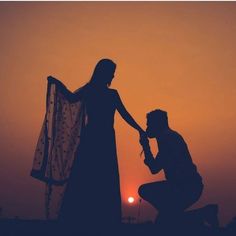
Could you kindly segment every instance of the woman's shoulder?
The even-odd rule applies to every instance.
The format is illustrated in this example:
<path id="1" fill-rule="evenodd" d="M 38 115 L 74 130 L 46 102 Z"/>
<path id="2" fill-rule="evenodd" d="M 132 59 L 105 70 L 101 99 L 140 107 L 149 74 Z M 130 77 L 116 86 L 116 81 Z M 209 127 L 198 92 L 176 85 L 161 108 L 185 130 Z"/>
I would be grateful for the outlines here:
<path id="1" fill-rule="evenodd" d="M 90 85 L 88 84 L 83 85 L 82 87 L 80 87 L 73 92 L 76 94 L 86 95 L 91 89 L 90 90 Z"/>
<path id="2" fill-rule="evenodd" d="M 117 90 L 115 89 L 108 88 L 109 93 L 114 96 L 117 97 L 119 96 L 119 94 Z"/>
<path id="3" fill-rule="evenodd" d="M 112 88 L 108 88 L 108 90 L 112 93 L 118 93 L 118 91 L 117 90 Z"/>

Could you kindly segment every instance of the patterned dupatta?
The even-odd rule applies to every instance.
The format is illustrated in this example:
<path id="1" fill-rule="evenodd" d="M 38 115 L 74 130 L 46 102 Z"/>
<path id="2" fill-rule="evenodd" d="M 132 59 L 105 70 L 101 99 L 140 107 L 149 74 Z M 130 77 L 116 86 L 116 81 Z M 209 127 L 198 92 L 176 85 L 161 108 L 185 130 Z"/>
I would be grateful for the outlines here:
<path id="1" fill-rule="evenodd" d="M 56 208 L 59 209 L 66 183 L 70 176 L 71 171 L 77 152 L 80 141 L 81 133 L 85 125 L 86 115 L 85 103 L 84 103 L 82 98 L 75 102 L 71 103 L 63 93 L 61 88 L 54 83 L 48 82 L 47 87 L 46 112 L 36 147 L 31 174 L 31 176 L 46 183 L 45 206 L 46 204 L 46 217 L 49 218 L 51 199 L 53 195 L 53 190 L 59 191 L 59 194 L 57 198 L 58 203 Z M 75 92 L 79 92 L 80 89 Z"/>

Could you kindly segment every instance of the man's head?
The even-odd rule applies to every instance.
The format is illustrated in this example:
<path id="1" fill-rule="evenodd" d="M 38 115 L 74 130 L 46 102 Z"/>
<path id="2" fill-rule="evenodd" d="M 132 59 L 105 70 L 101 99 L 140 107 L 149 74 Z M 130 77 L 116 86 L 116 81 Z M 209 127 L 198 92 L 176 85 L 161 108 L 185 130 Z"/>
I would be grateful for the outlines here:
<path id="1" fill-rule="evenodd" d="M 147 114 L 147 127 L 146 131 L 149 138 L 153 138 L 159 136 L 165 129 L 169 128 L 168 121 L 168 119 L 167 112 L 159 109 L 152 111 L 151 112 Z"/>

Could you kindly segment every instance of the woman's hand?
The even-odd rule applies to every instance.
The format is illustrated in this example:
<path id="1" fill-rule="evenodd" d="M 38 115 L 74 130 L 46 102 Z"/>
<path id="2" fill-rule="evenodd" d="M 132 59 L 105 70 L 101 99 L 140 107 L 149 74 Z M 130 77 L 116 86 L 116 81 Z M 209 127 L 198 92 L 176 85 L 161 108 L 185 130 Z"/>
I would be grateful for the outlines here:
<path id="1" fill-rule="evenodd" d="M 143 148 L 146 149 L 144 148 L 149 148 L 150 146 L 149 147 L 149 142 L 146 132 L 142 131 L 144 132 L 140 132 L 140 140 L 139 141 Z"/>
<path id="2" fill-rule="evenodd" d="M 58 84 L 62 83 L 61 82 L 52 76 L 48 76 L 47 78 L 48 82 Z"/>
<path id="3" fill-rule="evenodd" d="M 147 137 L 147 135 L 145 131 L 141 128 L 139 129 L 138 130 L 140 138 L 141 139 L 143 137 Z"/>
<path id="4" fill-rule="evenodd" d="M 59 87 L 59 88 L 66 89 L 65 85 L 59 80 L 55 78 L 52 76 L 48 76 L 47 79 L 49 83 L 52 83 Z"/>

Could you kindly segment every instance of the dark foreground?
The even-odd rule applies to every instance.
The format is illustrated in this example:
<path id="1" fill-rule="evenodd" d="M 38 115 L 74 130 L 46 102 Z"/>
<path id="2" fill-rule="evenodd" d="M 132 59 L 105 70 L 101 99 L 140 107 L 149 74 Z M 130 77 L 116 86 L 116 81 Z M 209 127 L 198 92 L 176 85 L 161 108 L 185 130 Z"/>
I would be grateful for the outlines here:
<path id="1" fill-rule="evenodd" d="M 73 229 L 71 226 L 64 226 L 56 221 L 30 220 L 7 219 L 2 219 L 0 222 L 0 235 L 3 236 L 76 236 L 74 235 L 83 236 L 90 236 L 100 235 L 105 236 L 109 235 L 120 236 L 138 236 L 167 235 L 205 236 L 236 236 L 236 225 L 234 220 L 229 224 L 227 226 L 216 229 L 212 229 L 212 228 L 206 225 L 196 226 L 186 226 L 177 228 L 172 226 L 168 226 L 163 229 L 157 226 L 150 222 L 149 223 L 135 224 L 123 224 L 118 228 L 108 228 L 101 230 L 97 230 L 91 225 L 87 230 L 83 231 L 79 230 L 79 226 Z"/>

